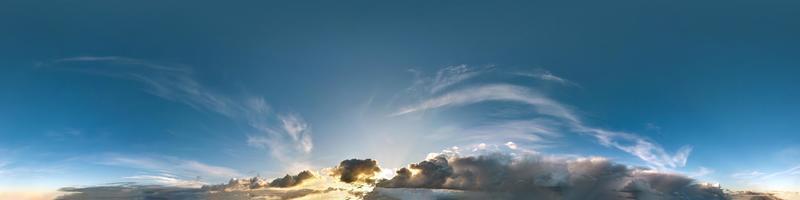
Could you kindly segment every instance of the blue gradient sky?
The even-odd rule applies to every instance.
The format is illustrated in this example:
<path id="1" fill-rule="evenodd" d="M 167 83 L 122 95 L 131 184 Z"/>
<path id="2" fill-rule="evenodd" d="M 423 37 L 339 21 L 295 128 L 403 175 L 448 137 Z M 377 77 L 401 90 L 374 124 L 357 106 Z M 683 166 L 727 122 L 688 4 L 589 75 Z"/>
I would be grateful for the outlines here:
<path id="1" fill-rule="evenodd" d="M 467 150 L 483 143 L 503 147 L 508 141 L 528 150 L 549 154 L 608 157 L 627 164 L 678 172 L 734 188 L 800 190 L 800 78 L 798 1 L 677 1 L 447 2 L 309 2 L 281 3 L 257 1 L 226 3 L 173 1 L 163 2 L 82 1 L 2 1 L 0 9 L 0 189 L 50 188 L 132 181 L 179 185 L 223 182 L 232 177 L 260 175 L 273 176 L 315 167 L 328 167 L 350 157 L 375 158 L 384 166 L 398 167 L 455 145 Z M 624 148 L 640 147 L 659 158 L 643 160 L 642 153 Z M 613 131 L 612 144 L 604 143 L 596 133 Z M 550 130 L 536 132 L 533 125 Z"/>

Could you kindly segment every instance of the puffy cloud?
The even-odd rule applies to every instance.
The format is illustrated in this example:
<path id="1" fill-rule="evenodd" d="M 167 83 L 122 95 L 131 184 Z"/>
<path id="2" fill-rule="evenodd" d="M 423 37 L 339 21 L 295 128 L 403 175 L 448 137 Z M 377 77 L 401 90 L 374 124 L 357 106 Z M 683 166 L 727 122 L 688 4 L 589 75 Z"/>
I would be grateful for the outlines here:
<path id="1" fill-rule="evenodd" d="M 336 167 L 332 170 L 332 175 L 339 177 L 339 180 L 346 183 L 353 183 L 357 182 L 366 183 L 371 183 L 375 181 L 374 176 L 381 171 L 376 160 L 368 159 L 351 159 L 343 161 Z"/>
<path id="2" fill-rule="evenodd" d="M 233 179 L 226 184 L 206 186 L 199 188 L 184 188 L 165 186 L 127 184 L 81 188 L 62 188 L 61 192 L 71 192 L 59 199 L 94 199 L 98 198 L 145 199 L 247 199 L 259 198 L 274 199 L 346 199 L 563 199 L 645 199 L 748 199 L 752 198 L 777 199 L 777 196 L 763 193 L 743 192 L 726 193 L 717 185 L 701 183 L 688 176 L 615 163 L 604 158 L 594 157 L 583 158 L 550 156 L 526 153 L 492 153 L 461 157 L 459 153 L 447 152 L 399 169 L 393 177 L 376 181 L 376 174 L 382 171 L 374 159 L 350 159 L 342 161 L 337 167 L 327 169 L 331 176 L 316 176 L 312 171 L 304 171 L 296 175 L 287 175 L 269 182 L 259 177 L 247 179 Z"/>
<path id="3" fill-rule="evenodd" d="M 487 155 L 464 157 L 441 155 L 398 170 L 396 177 L 376 183 L 379 188 L 418 188 L 479 191 L 494 195 L 504 195 L 510 199 L 523 198 L 552 199 L 585 199 L 589 198 L 610 199 L 723 199 L 727 197 L 720 188 L 697 183 L 694 179 L 682 175 L 656 172 L 645 168 L 633 168 L 600 158 L 589 158 L 571 159 L 549 158 L 534 155 L 514 156 L 507 154 L 491 154 Z"/>
<path id="4" fill-rule="evenodd" d="M 288 174 L 282 178 L 278 178 L 273 180 L 269 185 L 271 187 L 291 187 L 296 186 L 304 182 L 304 181 L 315 177 L 314 174 L 309 171 L 303 171 L 293 176 Z"/>

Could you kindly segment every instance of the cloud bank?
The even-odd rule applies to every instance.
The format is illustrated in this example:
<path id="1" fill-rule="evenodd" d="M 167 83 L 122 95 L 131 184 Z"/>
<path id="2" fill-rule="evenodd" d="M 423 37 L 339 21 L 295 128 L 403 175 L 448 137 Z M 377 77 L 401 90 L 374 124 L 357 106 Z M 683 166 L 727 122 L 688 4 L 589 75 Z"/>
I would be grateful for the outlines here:
<path id="1" fill-rule="evenodd" d="M 441 155 L 398 170 L 395 177 L 378 183 L 376 187 L 389 188 L 423 188 L 486 192 L 505 199 L 655 199 L 725 199 L 726 195 L 720 188 L 696 182 L 695 180 L 683 175 L 658 172 L 645 168 L 634 168 L 612 162 L 602 158 L 561 159 L 530 155 L 521 157 L 505 154 L 490 154 L 477 156 L 464 157 Z"/>
<path id="2" fill-rule="evenodd" d="M 74 192 L 59 199 L 104 198 L 137 198 L 142 199 L 155 198 L 178 199 L 235 199 L 272 198 L 277 199 L 332 198 L 337 199 L 343 195 L 353 199 L 543 199 L 733 199 L 733 197 L 718 186 L 703 183 L 684 175 L 659 171 L 647 168 L 622 165 L 604 158 L 594 157 L 572 158 L 523 153 L 504 153 L 496 152 L 472 156 L 461 156 L 457 154 L 440 154 L 425 160 L 397 169 L 395 175 L 385 179 L 379 178 L 377 172 L 384 170 L 379 167 L 374 159 L 347 159 L 332 168 L 321 170 L 334 172 L 317 176 L 308 171 L 267 181 L 258 177 L 247 179 L 233 179 L 227 184 L 206 186 L 196 189 L 161 186 L 119 185 L 78 188 L 62 188 L 63 192 Z"/>

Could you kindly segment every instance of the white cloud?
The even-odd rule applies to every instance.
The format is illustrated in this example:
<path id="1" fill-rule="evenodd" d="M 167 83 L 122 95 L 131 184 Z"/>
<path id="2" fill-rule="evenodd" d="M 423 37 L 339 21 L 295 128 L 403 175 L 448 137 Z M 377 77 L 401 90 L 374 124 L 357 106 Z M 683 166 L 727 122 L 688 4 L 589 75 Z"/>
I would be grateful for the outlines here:
<path id="1" fill-rule="evenodd" d="M 577 122 L 578 118 L 572 114 L 569 110 L 557 102 L 551 100 L 529 89 L 524 87 L 506 84 L 493 84 L 463 89 L 447 93 L 424 101 L 418 104 L 403 108 L 391 115 L 396 116 L 417 112 L 444 107 L 460 106 L 487 101 L 507 101 L 523 103 L 533 105 L 540 113 Z"/>
<path id="2" fill-rule="evenodd" d="M 517 73 L 517 75 L 535 78 L 540 80 L 549 81 L 565 85 L 574 86 L 580 86 L 576 83 L 561 77 L 557 76 L 546 70 L 541 69 L 539 70 L 534 71 L 536 72 L 528 73 Z"/>
<path id="3" fill-rule="evenodd" d="M 689 177 L 696 178 L 706 176 L 714 173 L 715 171 L 711 169 L 704 167 L 700 167 L 697 171 L 689 173 Z"/>
<path id="4" fill-rule="evenodd" d="M 313 147 L 310 135 L 311 130 L 308 124 L 301 118 L 298 115 L 290 114 L 288 115 L 279 115 L 278 117 L 282 123 L 284 129 L 291 137 L 294 142 L 300 144 L 299 146 L 304 153 L 309 153 Z"/>
<path id="5" fill-rule="evenodd" d="M 658 168 L 672 168 L 685 166 L 688 157 L 692 150 L 692 146 L 682 146 L 675 154 L 670 154 L 659 145 L 650 140 L 634 134 L 607 130 L 588 126 L 568 107 L 533 90 L 522 86 L 506 84 L 490 84 L 463 88 L 424 99 L 419 103 L 404 107 L 391 114 L 391 116 L 400 116 L 443 108 L 463 106 L 485 102 L 508 102 L 525 104 L 532 106 L 532 112 L 551 117 L 563 126 L 568 127 L 569 131 L 591 135 L 602 145 L 616 148 L 635 156 Z M 542 70 L 540 77 L 552 80 L 567 81 Z M 522 127 L 519 124 L 496 129 L 497 133 L 521 127 Z M 515 131 L 519 133 L 531 130 Z"/>
<path id="6" fill-rule="evenodd" d="M 763 175 L 765 175 L 765 173 L 757 171 L 752 171 L 748 172 L 740 172 L 732 174 L 731 173 L 731 177 L 738 179 L 750 179 L 760 177 Z"/>
<path id="7" fill-rule="evenodd" d="M 200 187 L 209 183 L 198 180 L 188 180 L 176 178 L 177 177 L 158 175 L 137 175 L 135 176 L 122 177 L 125 179 L 129 179 L 140 182 L 145 183 L 153 183 L 166 186 L 185 187 Z"/>
<path id="8" fill-rule="evenodd" d="M 181 159 L 180 158 L 165 156 L 138 156 L 114 154 L 107 154 L 90 160 L 95 160 L 96 164 L 134 169 L 142 171 L 143 174 L 139 175 L 122 177 L 126 179 L 133 179 L 149 183 L 157 183 L 171 186 L 188 187 L 200 186 L 205 183 L 199 180 L 200 178 L 213 180 L 217 181 L 224 180 L 234 177 L 242 177 L 243 174 L 234 169 L 226 167 L 210 165 L 198 161 Z"/>
<path id="9" fill-rule="evenodd" d="M 505 145 L 509 148 L 515 150 L 519 147 L 514 143 L 509 141 L 509 143 L 508 141 Z"/>
<path id="10" fill-rule="evenodd" d="M 432 82 L 430 89 L 430 93 L 436 93 L 449 87 L 484 73 L 484 69 L 477 69 L 469 67 L 465 65 L 457 65 L 446 67 L 438 71 L 435 77 Z"/>
<path id="11" fill-rule="evenodd" d="M 286 115 L 278 113 L 273 113 L 266 101 L 260 97 L 236 98 L 213 91 L 202 84 L 195 79 L 190 68 L 184 66 L 172 64 L 160 64 L 144 60 L 114 56 L 99 57 L 86 56 L 58 59 L 47 64 L 62 69 L 73 70 L 86 73 L 130 80 L 146 85 L 145 91 L 158 97 L 187 105 L 198 110 L 216 113 L 245 124 L 258 131 L 257 135 L 248 137 L 248 144 L 260 144 L 270 149 L 271 154 L 285 162 L 301 162 L 296 159 L 305 159 L 314 146 L 311 137 L 311 130 L 307 123 L 297 114 Z M 88 62 L 94 65 L 80 65 Z M 270 142 L 265 142 L 261 140 L 270 140 Z M 253 138 L 259 138 L 254 141 Z"/>

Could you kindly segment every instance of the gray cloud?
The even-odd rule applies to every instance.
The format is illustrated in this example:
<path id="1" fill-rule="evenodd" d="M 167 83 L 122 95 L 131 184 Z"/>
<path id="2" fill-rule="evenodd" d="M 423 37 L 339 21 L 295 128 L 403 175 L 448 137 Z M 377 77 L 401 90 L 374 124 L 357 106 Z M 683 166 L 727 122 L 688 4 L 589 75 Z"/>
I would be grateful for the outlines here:
<path id="1" fill-rule="evenodd" d="M 99 199 L 159 199 L 182 200 L 212 199 L 231 200 L 273 199 L 294 199 L 304 197 L 309 195 L 328 192 L 325 190 L 303 189 L 285 190 L 281 189 L 239 190 L 215 192 L 210 192 L 206 189 L 199 189 L 159 186 L 155 185 L 135 185 L 125 184 L 123 185 L 115 185 L 79 188 L 63 188 L 59 191 L 70 193 L 56 198 L 58 200 L 76 200 Z"/>
<path id="2" fill-rule="evenodd" d="M 368 159 L 360 160 L 362 159 L 350 159 L 342 161 L 337 167 L 332 170 L 332 175 L 339 177 L 339 180 L 346 183 L 353 183 L 358 182 L 367 183 L 371 183 L 375 181 L 374 177 L 377 173 L 381 171 L 380 167 L 378 165 L 376 160 Z"/>
<path id="3" fill-rule="evenodd" d="M 272 181 L 269 185 L 271 187 L 291 187 L 296 186 L 300 184 L 309 179 L 314 178 L 314 174 L 309 171 L 303 171 L 293 176 L 288 174 L 282 178 L 279 178 Z"/>
<path id="4" fill-rule="evenodd" d="M 398 170 L 396 176 L 391 179 L 378 182 L 377 186 L 383 188 L 418 188 L 480 191 L 507 197 L 507 199 L 526 199 L 530 198 L 545 199 L 723 199 L 728 198 L 720 188 L 698 183 L 693 179 L 682 175 L 656 172 L 643 168 L 632 168 L 600 158 L 586 158 L 570 160 L 546 158 L 532 155 L 523 157 L 516 157 L 506 154 L 490 154 L 471 157 L 462 157 L 441 155 Z"/>
<path id="5" fill-rule="evenodd" d="M 319 181 L 329 180 L 353 187 L 326 187 L 336 185 L 329 182 L 320 188 L 319 182 L 309 185 L 300 184 L 316 176 L 307 170 L 296 175 L 287 175 L 269 182 L 259 177 L 247 179 L 233 179 L 226 184 L 204 186 L 200 188 L 185 188 L 127 183 L 83 188 L 62 188 L 61 192 L 71 192 L 59 198 L 64 200 L 79 199 L 251 199 L 340 198 L 344 195 L 354 199 L 556 199 L 574 200 L 583 199 L 632 199 L 649 200 L 674 199 L 780 199 L 773 194 L 750 192 L 726 192 L 718 186 L 702 183 L 684 175 L 655 171 L 647 168 L 626 166 L 601 158 L 569 158 L 534 154 L 493 153 L 462 157 L 457 154 L 441 154 L 397 170 L 396 175 L 390 179 L 381 179 L 365 192 L 363 183 L 371 184 L 380 170 L 375 159 L 353 159 L 345 160 L 331 170 L 334 180 L 318 176 Z"/>

